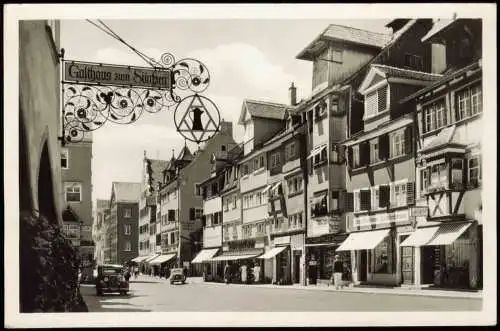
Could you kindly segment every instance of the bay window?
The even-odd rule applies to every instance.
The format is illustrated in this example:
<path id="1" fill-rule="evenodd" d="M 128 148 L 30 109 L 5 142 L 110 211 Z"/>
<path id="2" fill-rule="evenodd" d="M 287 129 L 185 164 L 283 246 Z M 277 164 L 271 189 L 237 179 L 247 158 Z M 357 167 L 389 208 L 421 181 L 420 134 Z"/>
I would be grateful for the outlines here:
<path id="1" fill-rule="evenodd" d="M 451 159 L 451 184 L 453 188 L 460 189 L 463 187 L 463 160 L 459 158 L 455 158 Z"/>
<path id="2" fill-rule="evenodd" d="M 430 168 L 430 186 L 433 188 L 439 187 L 443 187 L 447 188 L 448 186 L 448 171 L 446 163 L 444 161 L 441 163 L 432 165 Z"/>
<path id="3" fill-rule="evenodd" d="M 473 187 L 479 187 L 481 183 L 481 159 L 479 155 L 474 155 L 468 158 L 468 181 L 470 186 Z"/>

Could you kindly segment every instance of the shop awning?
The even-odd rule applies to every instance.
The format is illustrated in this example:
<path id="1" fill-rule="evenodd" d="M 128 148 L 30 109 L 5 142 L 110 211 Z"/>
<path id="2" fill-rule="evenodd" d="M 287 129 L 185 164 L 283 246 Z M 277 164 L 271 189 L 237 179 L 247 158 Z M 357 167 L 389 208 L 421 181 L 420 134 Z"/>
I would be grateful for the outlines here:
<path id="1" fill-rule="evenodd" d="M 275 257 L 277 255 L 283 251 L 288 247 L 286 246 L 283 246 L 279 247 L 275 247 L 270 250 L 261 256 L 257 257 L 260 259 L 267 259 Z"/>
<path id="2" fill-rule="evenodd" d="M 164 255 L 160 255 L 154 259 L 149 262 L 152 265 L 159 265 L 170 260 L 177 255 L 175 254 L 162 254 Z"/>
<path id="3" fill-rule="evenodd" d="M 160 255 L 161 254 L 152 254 L 154 255 L 150 255 L 149 257 L 144 260 L 143 261 L 143 262 L 148 263 L 149 263 Z"/>
<path id="4" fill-rule="evenodd" d="M 254 258 L 260 255 L 262 253 L 255 253 L 251 254 L 237 255 L 231 255 L 229 254 L 225 255 L 221 255 L 211 259 L 210 261 L 225 261 L 240 260 L 245 259 Z"/>
<path id="5" fill-rule="evenodd" d="M 308 159 L 313 157 L 321 152 L 321 151 L 327 147 L 326 145 L 320 145 L 322 146 L 317 146 L 314 148 L 313 149 L 307 158 Z"/>
<path id="6" fill-rule="evenodd" d="M 428 246 L 450 245 L 456 240 L 469 228 L 472 223 L 468 222 L 469 223 L 449 223 L 440 225 L 434 237 L 424 245 Z"/>
<path id="7" fill-rule="evenodd" d="M 390 229 L 386 229 L 382 230 L 378 230 L 370 231 L 355 233 L 351 233 L 347 239 L 335 250 L 338 251 L 367 250 L 374 249 L 389 233 Z"/>
<path id="8" fill-rule="evenodd" d="M 213 249 L 205 249 L 200 251 L 197 255 L 191 262 L 192 263 L 201 263 L 205 261 L 207 261 L 213 258 L 215 254 L 217 254 L 219 248 L 215 248 Z"/>
<path id="9" fill-rule="evenodd" d="M 139 256 L 131 260 L 131 261 L 139 263 L 144 261 L 145 260 L 151 256 L 147 255 L 145 256 Z"/>
<path id="10" fill-rule="evenodd" d="M 421 228 L 415 230 L 409 237 L 400 244 L 400 246 L 407 246 L 418 247 L 423 246 L 432 239 L 438 230 L 440 226 L 435 226 L 431 227 Z"/>
<path id="11" fill-rule="evenodd" d="M 311 198 L 311 203 L 312 205 L 320 203 L 326 196 L 326 193 L 322 194 L 318 196 L 315 196 Z"/>

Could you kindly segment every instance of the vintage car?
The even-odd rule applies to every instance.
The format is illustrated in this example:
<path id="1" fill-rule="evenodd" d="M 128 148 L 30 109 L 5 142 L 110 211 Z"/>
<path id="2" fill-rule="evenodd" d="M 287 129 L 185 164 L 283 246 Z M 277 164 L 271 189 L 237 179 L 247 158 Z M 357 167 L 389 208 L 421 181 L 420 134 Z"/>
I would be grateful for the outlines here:
<path id="1" fill-rule="evenodd" d="M 99 296 L 106 292 L 107 293 L 111 293 L 116 292 L 122 295 L 126 295 L 129 290 L 129 283 L 125 277 L 124 270 L 123 266 L 110 264 L 106 264 L 104 265 L 99 265 L 97 268 L 97 276 L 95 280 L 96 294 Z"/>
<path id="2" fill-rule="evenodd" d="M 185 285 L 186 277 L 182 268 L 172 268 L 174 269 L 170 269 L 170 284 L 174 284 L 176 282 L 180 282 Z"/>

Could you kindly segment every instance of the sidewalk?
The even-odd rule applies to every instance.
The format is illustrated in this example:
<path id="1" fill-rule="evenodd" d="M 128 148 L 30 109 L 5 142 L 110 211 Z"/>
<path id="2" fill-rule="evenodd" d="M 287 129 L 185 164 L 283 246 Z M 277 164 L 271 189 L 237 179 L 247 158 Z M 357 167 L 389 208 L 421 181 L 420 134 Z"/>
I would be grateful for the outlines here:
<path id="1" fill-rule="evenodd" d="M 422 288 L 421 289 L 394 287 L 383 288 L 377 287 L 361 286 L 345 287 L 336 291 L 334 286 L 328 286 L 323 284 L 303 286 L 298 284 L 290 285 L 255 284 L 247 285 L 249 284 L 231 284 L 228 286 L 243 286 L 267 288 L 288 289 L 294 289 L 314 291 L 348 292 L 355 293 L 381 294 L 398 295 L 421 296 L 435 297 L 452 298 L 464 298 L 482 300 L 482 291 L 474 292 L 463 291 L 443 290 Z M 214 284 L 226 286 L 226 284 L 220 283 L 214 283 L 210 282 L 209 284 Z"/>

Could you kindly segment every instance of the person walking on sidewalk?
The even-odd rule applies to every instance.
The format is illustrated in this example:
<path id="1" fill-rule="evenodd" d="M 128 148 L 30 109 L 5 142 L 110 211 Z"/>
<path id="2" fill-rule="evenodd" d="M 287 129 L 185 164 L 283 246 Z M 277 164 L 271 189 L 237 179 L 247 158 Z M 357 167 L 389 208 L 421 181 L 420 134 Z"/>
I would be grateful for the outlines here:
<path id="1" fill-rule="evenodd" d="M 333 270 L 334 280 L 335 289 L 337 290 L 342 287 L 341 286 L 343 270 L 343 264 L 341 260 L 339 255 L 335 255 L 334 260 Z"/>

